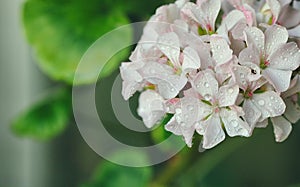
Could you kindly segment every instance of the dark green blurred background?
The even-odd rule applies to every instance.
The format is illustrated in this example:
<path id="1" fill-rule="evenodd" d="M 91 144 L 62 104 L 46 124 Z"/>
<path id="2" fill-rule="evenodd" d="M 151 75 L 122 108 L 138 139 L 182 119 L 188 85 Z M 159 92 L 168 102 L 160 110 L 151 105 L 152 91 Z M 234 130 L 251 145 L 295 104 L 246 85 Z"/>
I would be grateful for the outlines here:
<path id="1" fill-rule="evenodd" d="M 214 149 L 199 154 L 195 143 L 193 150 L 185 149 L 174 158 L 166 162 L 155 166 L 143 168 L 132 168 L 115 165 L 103 159 L 91 150 L 80 135 L 71 113 L 70 98 L 72 75 L 80 57 L 91 44 L 104 33 L 120 25 L 138 21 L 145 21 L 155 12 L 155 8 L 170 1 L 166 0 L 161 1 L 155 0 L 143 1 L 133 0 L 124 2 L 120 0 L 112 1 L 94 0 L 90 1 L 76 0 L 72 1 L 44 0 L 29 0 L 27 6 L 27 12 L 22 12 L 24 1 L 20 0 L 1 0 L 0 5 L 0 55 L 1 59 L 0 70 L 0 168 L 0 187 L 59 187 L 74 186 L 94 187 L 145 186 L 160 187 L 157 183 L 164 179 L 169 186 L 180 186 L 184 187 L 197 186 L 211 187 L 218 186 L 269 186 L 273 187 L 290 186 L 299 186 L 300 182 L 300 124 L 295 124 L 289 138 L 284 143 L 275 143 L 272 126 L 265 129 L 256 129 L 252 138 L 228 138 Z M 110 107 L 110 90 L 113 82 L 118 73 L 118 65 L 129 57 L 128 49 L 114 60 L 113 66 L 107 68 L 103 75 L 102 81 L 97 86 L 97 103 L 99 115 L 106 123 L 106 127 L 122 141 L 132 145 L 138 142 L 139 146 L 155 143 L 150 133 L 138 133 L 125 129 L 115 118 Z M 137 95 L 130 101 L 134 112 L 136 104 Z M 140 37 L 133 30 L 130 37 Z"/>

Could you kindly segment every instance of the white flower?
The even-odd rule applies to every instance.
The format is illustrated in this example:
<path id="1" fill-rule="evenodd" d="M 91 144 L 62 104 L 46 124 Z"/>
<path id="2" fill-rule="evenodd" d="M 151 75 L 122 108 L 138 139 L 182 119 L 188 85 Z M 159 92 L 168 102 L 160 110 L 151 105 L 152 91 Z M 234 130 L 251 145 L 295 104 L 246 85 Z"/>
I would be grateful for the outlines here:
<path id="1" fill-rule="evenodd" d="M 263 76 L 273 85 L 276 91 L 281 92 L 285 91 L 289 88 L 292 71 L 299 67 L 300 61 L 300 53 L 299 49 L 295 43 L 286 43 L 288 39 L 288 35 L 287 31 L 283 26 L 273 25 L 267 29 L 264 33 L 259 29 L 255 27 L 246 28 L 245 31 L 246 36 L 247 48 L 242 51 L 239 56 L 240 63 L 243 65 L 249 65 L 249 61 L 255 66 L 259 67 Z"/>
<path id="2" fill-rule="evenodd" d="M 261 93 L 255 91 L 267 82 L 262 78 L 256 77 L 257 80 L 253 79 L 253 75 L 250 69 L 244 66 L 235 66 L 233 69 L 234 79 L 235 81 L 243 91 L 243 104 L 242 106 L 245 113 L 244 117 L 248 124 L 253 128 L 255 127 L 258 122 L 262 123 L 266 119 L 270 117 L 274 117 L 282 115 L 284 112 L 286 107 L 283 101 L 279 95 L 273 91 L 265 91 Z"/>
<path id="3" fill-rule="evenodd" d="M 223 124 L 229 136 L 250 136 L 251 132 L 248 124 L 240 118 L 244 114 L 238 108 L 235 104 L 239 92 L 239 88 L 237 85 L 229 86 L 231 85 L 226 85 L 219 87 L 218 82 L 214 76 L 214 73 L 210 70 L 206 70 L 198 73 L 197 77 L 192 81 L 192 85 L 195 90 L 199 93 L 201 101 L 207 104 L 206 108 L 209 114 L 205 118 L 201 120 L 196 128 L 197 132 L 201 135 L 203 135 L 203 148 L 208 149 L 213 147 L 225 139 L 225 134 L 222 128 L 222 124 Z"/>
<path id="4" fill-rule="evenodd" d="M 189 17 L 194 21 L 199 24 L 200 28 L 201 29 L 207 33 L 213 33 L 215 30 L 215 22 L 216 20 L 221 7 L 221 1 L 219 0 L 212 0 L 214 1 L 208 0 L 200 0 L 202 1 L 197 1 L 197 5 L 191 2 L 186 3 L 184 7 L 182 9 L 183 14 L 184 14 Z"/>

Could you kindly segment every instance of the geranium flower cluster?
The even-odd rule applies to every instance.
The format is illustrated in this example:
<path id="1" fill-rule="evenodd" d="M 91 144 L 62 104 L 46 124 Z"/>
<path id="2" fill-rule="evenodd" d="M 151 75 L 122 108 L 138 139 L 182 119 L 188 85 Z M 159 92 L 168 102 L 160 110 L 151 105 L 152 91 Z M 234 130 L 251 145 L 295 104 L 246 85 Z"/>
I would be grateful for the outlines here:
<path id="1" fill-rule="evenodd" d="M 168 114 L 173 115 L 169 122 L 165 125 L 165 129 L 177 135 L 181 135 L 188 146 L 191 147 L 194 134 L 197 133 L 203 136 L 201 147 L 209 149 L 217 145 L 225 139 L 226 134 L 231 137 L 238 136 L 249 137 L 255 128 L 266 127 L 270 120 L 273 126 L 276 142 L 285 141 L 292 129 L 292 123 L 297 122 L 300 117 L 300 109 L 298 105 L 298 94 L 300 90 L 300 77 L 297 69 L 300 64 L 300 51 L 297 45 L 297 37 L 300 37 L 300 12 L 290 0 L 268 0 L 264 1 L 228 0 L 199 0 L 195 3 L 184 0 L 177 0 L 175 3 L 159 7 L 146 25 L 139 43 L 130 57 L 130 62 L 122 63 L 120 70 L 123 81 L 122 94 L 127 101 L 135 92 L 140 91 L 138 113 L 147 127 L 151 128 Z"/>

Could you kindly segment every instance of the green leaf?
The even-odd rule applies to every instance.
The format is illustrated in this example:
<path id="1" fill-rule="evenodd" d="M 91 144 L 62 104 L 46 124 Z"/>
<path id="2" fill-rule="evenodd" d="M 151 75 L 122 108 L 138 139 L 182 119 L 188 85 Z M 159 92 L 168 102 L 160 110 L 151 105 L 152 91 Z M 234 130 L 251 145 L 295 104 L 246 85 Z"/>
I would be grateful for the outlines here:
<path id="1" fill-rule="evenodd" d="M 43 140 L 47 140 L 61 133 L 66 127 L 69 121 L 71 114 L 72 109 L 71 104 L 71 93 L 65 90 L 60 90 L 60 91 L 37 103 L 19 116 L 16 119 L 12 124 L 12 128 L 13 132 L 20 136 L 24 136 Z"/>
<path id="2" fill-rule="evenodd" d="M 87 1 L 77 0 L 70 1 L 68 0 L 52 0 L 27 0 L 24 5 L 23 10 L 23 21 L 26 35 L 36 54 L 39 66 L 47 75 L 56 80 L 60 80 L 69 83 L 73 83 L 74 74 L 78 64 L 86 51 L 96 40 L 104 34 L 122 25 L 129 23 L 128 19 L 122 10 L 116 6 L 113 6 L 113 2 L 96 0 Z M 126 59 L 129 53 L 129 47 L 113 57 L 110 61 L 108 66 L 105 66 L 100 76 L 104 77 L 107 76 L 119 66 L 122 60 Z M 97 80 L 98 74 L 91 76 L 80 75 L 77 77 L 83 77 L 82 80 L 77 80 L 75 84 L 86 84 Z M 133 33 L 132 29 L 127 29 L 123 34 L 121 40 L 128 43 L 132 42 L 132 37 Z M 101 53 L 106 53 L 108 52 L 99 50 L 98 56 L 90 57 L 93 63 L 106 63 L 101 60 Z M 103 45 L 109 50 L 112 44 L 108 42 Z M 86 73 L 95 66 L 90 67 L 86 67 Z"/>
<path id="3" fill-rule="evenodd" d="M 82 187 L 118 187 L 123 186 L 138 187 L 142 187 L 147 186 L 151 179 L 152 175 L 152 167 L 143 167 L 139 168 L 133 167 L 129 167 L 117 165 L 107 161 L 104 161 L 99 165 L 94 174 L 92 181 L 88 183 L 81 186 Z M 112 156 L 115 157 L 126 160 L 127 159 L 134 160 L 138 163 L 143 163 L 147 162 L 147 156 L 141 153 L 134 153 L 125 151 L 121 151 L 117 153 Z"/>

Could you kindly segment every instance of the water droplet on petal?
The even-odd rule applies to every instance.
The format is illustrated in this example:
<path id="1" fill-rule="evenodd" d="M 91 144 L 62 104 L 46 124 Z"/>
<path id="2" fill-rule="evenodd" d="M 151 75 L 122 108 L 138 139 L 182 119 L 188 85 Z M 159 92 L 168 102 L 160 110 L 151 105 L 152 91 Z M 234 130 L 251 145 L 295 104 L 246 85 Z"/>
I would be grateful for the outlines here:
<path id="1" fill-rule="evenodd" d="M 173 88 L 171 88 L 170 91 L 173 92 L 176 90 Z"/>
<path id="2" fill-rule="evenodd" d="M 259 100 L 258 103 L 259 105 L 263 106 L 265 103 L 265 101 L 263 100 Z"/>
<path id="3" fill-rule="evenodd" d="M 233 91 L 233 88 L 229 88 L 228 91 L 228 93 L 233 93 L 234 89 Z"/>
<path id="4" fill-rule="evenodd" d="M 211 100 L 211 95 L 209 94 L 205 94 L 204 97 L 204 99 L 208 101 Z"/>
<path id="5" fill-rule="evenodd" d="M 209 87 L 209 83 L 207 81 L 206 83 L 205 81 L 204 86 L 208 88 Z"/>

